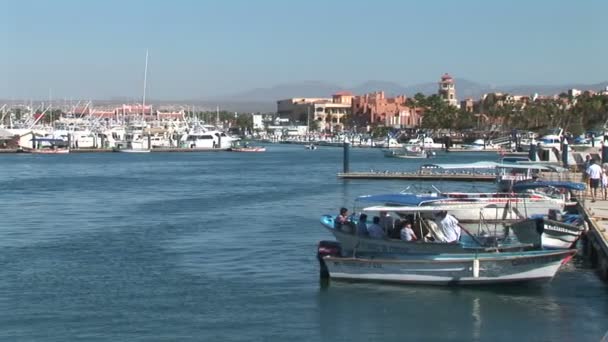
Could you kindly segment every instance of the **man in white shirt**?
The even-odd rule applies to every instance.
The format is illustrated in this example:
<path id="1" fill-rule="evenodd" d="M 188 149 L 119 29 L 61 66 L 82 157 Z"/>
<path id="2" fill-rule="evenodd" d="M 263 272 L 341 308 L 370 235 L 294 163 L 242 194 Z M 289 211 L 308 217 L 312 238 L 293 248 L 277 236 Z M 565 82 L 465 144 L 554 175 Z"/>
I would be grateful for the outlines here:
<path id="1" fill-rule="evenodd" d="M 445 211 L 443 211 L 437 214 L 437 223 L 440 229 L 445 237 L 445 242 L 450 243 L 456 243 L 460 240 L 461 230 L 458 220 L 453 216 L 449 214 Z"/>
<path id="2" fill-rule="evenodd" d="M 592 193 L 592 202 L 596 202 L 597 190 L 599 186 L 602 175 L 602 168 L 592 159 L 589 166 L 586 171 L 587 176 L 588 174 L 590 188 Z"/>

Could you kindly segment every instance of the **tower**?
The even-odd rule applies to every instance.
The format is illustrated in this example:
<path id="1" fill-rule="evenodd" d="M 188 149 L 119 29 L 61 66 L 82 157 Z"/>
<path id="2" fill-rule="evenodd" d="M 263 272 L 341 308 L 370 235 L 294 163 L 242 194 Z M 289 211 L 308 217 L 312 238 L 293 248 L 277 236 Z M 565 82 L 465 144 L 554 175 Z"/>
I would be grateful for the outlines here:
<path id="1" fill-rule="evenodd" d="M 438 93 L 441 98 L 446 102 L 451 105 L 457 107 L 458 105 L 458 101 L 456 97 L 455 85 L 454 80 L 447 72 L 441 78 L 439 85 Z"/>

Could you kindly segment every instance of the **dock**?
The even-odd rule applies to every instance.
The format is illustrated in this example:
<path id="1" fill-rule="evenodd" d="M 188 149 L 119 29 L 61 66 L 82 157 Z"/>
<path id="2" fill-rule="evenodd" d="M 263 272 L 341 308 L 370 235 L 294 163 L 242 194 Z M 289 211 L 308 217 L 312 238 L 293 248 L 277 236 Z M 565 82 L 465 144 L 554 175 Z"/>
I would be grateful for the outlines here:
<path id="1" fill-rule="evenodd" d="M 205 152 L 225 152 L 230 150 L 226 148 L 154 148 L 149 151 L 155 153 L 182 153 Z M 115 152 L 113 149 L 103 148 L 70 148 L 70 154 L 89 153 L 104 153 Z M 23 149 L 18 149 L 0 149 L 0 154 L 8 154 L 23 153 Z"/>
<path id="2" fill-rule="evenodd" d="M 430 181 L 458 181 L 475 182 L 479 181 L 492 182 L 496 181 L 496 175 L 494 174 L 457 173 L 431 173 L 409 172 L 395 172 L 386 171 L 382 172 L 358 172 L 338 173 L 338 178 L 345 179 L 364 179 L 387 180 L 407 180 Z"/>
<path id="3" fill-rule="evenodd" d="M 608 201 L 602 200 L 598 200 L 592 203 L 588 195 L 583 201 L 579 201 L 579 209 L 584 214 L 589 230 L 583 239 L 584 243 L 584 250 L 586 255 L 590 261 L 592 267 L 596 269 L 602 279 L 608 280 Z"/>

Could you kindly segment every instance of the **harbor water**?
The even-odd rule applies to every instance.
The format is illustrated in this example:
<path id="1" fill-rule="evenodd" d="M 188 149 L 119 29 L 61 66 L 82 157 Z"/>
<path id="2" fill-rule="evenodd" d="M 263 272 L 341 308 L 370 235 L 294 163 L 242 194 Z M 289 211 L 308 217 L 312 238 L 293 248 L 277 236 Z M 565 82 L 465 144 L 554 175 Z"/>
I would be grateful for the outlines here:
<path id="1" fill-rule="evenodd" d="M 80 339 L 90 341 L 334 341 L 473 340 L 598 341 L 608 331 L 608 290 L 580 256 L 564 267 L 551 283 L 473 288 L 410 286 L 332 282 L 325 284 L 319 280 L 316 245 L 319 240 L 332 238 L 319 224 L 321 214 L 336 213 L 340 206 L 351 208 L 356 195 L 399 191 L 413 185 L 410 190 L 431 189 L 431 183 L 442 190 L 480 191 L 494 189 L 492 184 L 358 180 L 339 180 L 335 175 L 342 170 L 342 149 L 324 146 L 312 151 L 298 145 L 269 145 L 266 153 L 189 153 L 34 155 L 3 155 L 0 159 L 1 222 L 0 233 L 0 341 L 66 341 Z M 430 160 L 385 158 L 377 149 L 351 149 L 351 171 L 413 170 Z M 495 153 L 438 153 L 436 162 L 467 162 L 498 159 Z"/>

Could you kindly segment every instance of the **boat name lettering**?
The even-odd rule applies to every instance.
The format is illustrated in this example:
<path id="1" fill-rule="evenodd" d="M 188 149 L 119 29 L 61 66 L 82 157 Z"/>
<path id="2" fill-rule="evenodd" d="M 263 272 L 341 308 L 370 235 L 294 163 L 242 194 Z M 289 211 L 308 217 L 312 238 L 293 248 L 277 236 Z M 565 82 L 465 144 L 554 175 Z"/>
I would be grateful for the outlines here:
<path id="1" fill-rule="evenodd" d="M 528 258 L 519 258 L 512 260 L 511 264 L 514 266 L 530 264 L 539 264 L 548 263 L 554 261 L 559 260 L 559 256 L 542 256 L 544 257 Z"/>

